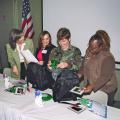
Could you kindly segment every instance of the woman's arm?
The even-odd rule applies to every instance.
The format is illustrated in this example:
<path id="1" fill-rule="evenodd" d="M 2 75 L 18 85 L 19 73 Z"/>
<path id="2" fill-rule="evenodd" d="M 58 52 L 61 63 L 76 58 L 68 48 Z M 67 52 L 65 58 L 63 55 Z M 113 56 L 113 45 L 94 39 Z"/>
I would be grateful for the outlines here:
<path id="1" fill-rule="evenodd" d="M 96 81 L 93 85 L 93 91 L 96 91 L 103 87 L 104 87 L 105 83 L 106 85 L 108 81 L 109 82 L 111 79 L 111 77 L 115 69 L 115 63 L 114 59 L 110 56 L 111 57 L 107 57 L 104 59 L 103 60 L 101 63 L 100 73 L 97 80 Z"/>
<path id="2" fill-rule="evenodd" d="M 16 74 L 17 75 L 19 75 L 18 69 L 14 60 L 12 52 L 13 51 L 10 46 L 11 45 L 7 44 L 6 47 L 8 57 L 8 61 L 10 64 L 12 72 Z"/>
<path id="3" fill-rule="evenodd" d="M 69 58 L 66 62 L 68 63 L 68 68 L 72 70 L 78 71 L 80 69 L 81 65 L 81 53 L 80 49 L 76 48 L 75 49 L 75 50 L 73 54 L 73 56 L 69 61 Z"/>
<path id="4" fill-rule="evenodd" d="M 7 44 L 6 47 L 8 59 L 8 63 L 9 62 L 11 67 L 15 65 L 16 65 L 13 57 L 12 52 L 13 51 L 9 44 Z"/>

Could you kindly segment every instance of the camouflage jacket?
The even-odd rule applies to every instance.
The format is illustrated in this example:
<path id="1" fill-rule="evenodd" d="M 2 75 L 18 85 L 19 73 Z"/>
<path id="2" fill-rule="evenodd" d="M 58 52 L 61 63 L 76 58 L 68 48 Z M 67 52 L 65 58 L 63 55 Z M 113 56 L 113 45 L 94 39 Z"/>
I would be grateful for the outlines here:
<path id="1" fill-rule="evenodd" d="M 55 59 L 60 62 L 67 62 L 69 66 L 68 69 L 71 70 L 78 71 L 81 66 L 81 53 L 80 49 L 73 46 L 70 46 L 68 50 L 64 51 L 59 47 L 55 48 L 52 50 L 50 55 L 49 58 L 50 62 L 52 59 Z"/>

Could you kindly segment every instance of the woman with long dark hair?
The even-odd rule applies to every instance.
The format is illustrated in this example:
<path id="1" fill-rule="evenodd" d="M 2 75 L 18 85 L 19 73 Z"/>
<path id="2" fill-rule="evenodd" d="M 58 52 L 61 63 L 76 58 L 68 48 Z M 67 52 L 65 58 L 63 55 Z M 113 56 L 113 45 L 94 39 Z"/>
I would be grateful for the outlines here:
<path id="1" fill-rule="evenodd" d="M 8 61 L 10 65 L 11 69 L 11 77 L 15 78 L 16 79 L 25 79 L 26 73 L 26 62 L 24 58 L 21 53 L 22 50 L 26 50 L 29 49 L 33 54 L 34 52 L 34 50 L 33 41 L 30 39 L 25 38 L 23 34 L 22 30 L 17 29 L 13 29 L 10 31 L 9 38 L 9 42 L 6 46 L 8 58 Z"/>
<path id="2" fill-rule="evenodd" d="M 42 33 L 41 31 L 38 42 L 38 47 L 36 51 L 36 57 L 38 60 L 40 65 L 47 66 L 49 58 L 49 55 L 52 49 L 56 47 L 52 44 L 51 40 L 51 36 L 49 32 L 47 31 L 43 31 Z"/>

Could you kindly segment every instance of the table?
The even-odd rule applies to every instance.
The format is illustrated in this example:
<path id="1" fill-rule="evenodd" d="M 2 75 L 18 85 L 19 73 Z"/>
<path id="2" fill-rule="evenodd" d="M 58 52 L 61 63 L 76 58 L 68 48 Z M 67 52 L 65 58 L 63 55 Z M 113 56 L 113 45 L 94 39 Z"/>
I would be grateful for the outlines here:
<path id="1" fill-rule="evenodd" d="M 111 107 L 108 106 L 108 115 L 107 119 L 106 119 L 94 114 L 91 112 L 87 110 L 86 110 L 79 114 L 77 114 L 67 108 L 70 105 L 58 103 L 51 100 L 43 103 L 44 104 L 43 107 L 39 107 L 35 104 L 34 100 L 35 102 L 34 92 L 30 93 L 28 92 L 27 91 L 25 95 L 15 95 L 12 93 L 6 92 L 4 86 L 4 81 L 2 80 L 0 80 L 0 120 L 120 120 L 120 109 L 115 108 Z M 43 92 L 45 92 L 52 93 L 50 89 L 47 90 Z"/>

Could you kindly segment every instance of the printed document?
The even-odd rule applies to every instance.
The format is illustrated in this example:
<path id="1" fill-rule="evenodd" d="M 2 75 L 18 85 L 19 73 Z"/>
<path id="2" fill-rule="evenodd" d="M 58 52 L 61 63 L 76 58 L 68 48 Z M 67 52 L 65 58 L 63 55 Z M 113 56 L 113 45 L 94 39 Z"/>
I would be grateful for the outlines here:
<path id="1" fill-rule="evenodd" d="M 28 50 L 22 50 L 21 53 L 28 63 L 33 62 L 38 63 L 38 61 L 32 53 Z"/>

